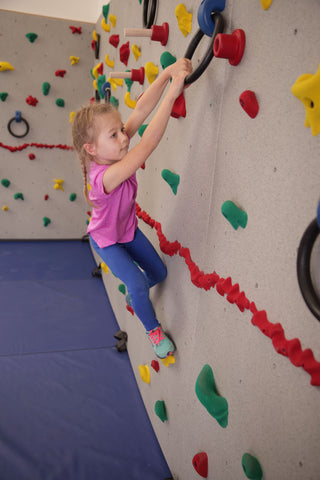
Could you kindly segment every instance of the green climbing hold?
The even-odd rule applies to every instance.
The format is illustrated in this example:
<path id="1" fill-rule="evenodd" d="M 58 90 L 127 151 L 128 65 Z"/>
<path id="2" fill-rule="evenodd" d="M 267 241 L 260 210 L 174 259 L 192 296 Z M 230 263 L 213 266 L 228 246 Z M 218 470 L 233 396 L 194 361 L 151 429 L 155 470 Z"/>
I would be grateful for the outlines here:
<path id="1" fill-rule="evenodd" d="M 120 292 L 125 295 L 126 291 L 126 288 L 124 284 L 120 284 L 118 287 L 119 292 Z"/>
<path id="2" fill-rule="evenodd" d="M 30 33 L 32 32 L 28 33 L 25 35 L 28 39 L 31 42 L 29 43 L 33 43 L 37 38 L 39 36 L 35 33 Z"/>
<path id="3" fill-rule="evenodd" d="M 156 414 L 160 419 L 163 422 L 167 420 L 168 420 L 166 411 L 165 402 L 163 401 L 158 400 L 155 404 L 155 412 Z"/>
<path id="4" fill-rule="evenodd" d="M 229 222 L 236 231 L 240 225 L 243 229 L 247 226 L 248 216 L 246 212 L 242 210 L 233 202 L 229 200 L 224 202 L 221 208 L 221 211 L 224 216 Z"/>
<path id="5" fill-rule="evenodd" d="M 11 182 L 7 179 L 6 180 L 5 178 L 1 180 L 1 184 L 6 188 L 8 188 Z"/>
<path id="6" fill-rule="evenodd" d="M 77 196 L 76 193 L 71 193 L 69 197 L 69 199 L 71 202 L 75 201 Z"/>
<path id="7" fill-rule="evenodd" d="M 59 107 L 64 107 L 65 105 L 65 103 L 63 99 L 62 98 L 58 98 L 55 103 L 57 103 L 55 104 Z"/>
<path id="8" fill-rule="evenodd" d="M 255 457 L 248 453 L 245 453 L 242 458 L 242 465 L 245 475 L 251 480 L 260 480 L 262 479 L 263 473 L 259 462 Z"/>
<path id="9" fill-rule="evenodd" d="M 112 96 L 110 98 L 110 103 L 113 107 L 114 105 L 114 108 L 118 109 L 119 105 L 119 101 L 116 97 Z"/>
<path id="10" fill-rule="evenodd" d="M 17 199 L 25 200 L 24 199 L 24 197 L 22 193 L 21 192 L 17 192 L 19 193 L 14 194 L 14 198 Z"/>
<path id="11" fill-rule="evenodd" d="M 47 96 L 49 94 L 50 88 L 51 87 L 50 83 L 46 82 L 45 81 L 42 85 L 42 89 L 43 95 Z"/>
<path id="12" fill-rule="evenodd" d="M 180 176 L 177 174 L 175 174 L 170 171 L 166 169 L 164 169 L 161 173 L 162 178 L 168 183 L 172 190 L 175 195 L 177 194 L 177 190 L 180 180 Z"/>
<path id="13" fill-rule="evenodd" d="M 218 394 L 214 378 L 212 369 L 209 365 L 205 365 L 202 369 L 197 379 L 195 388 L 196 394 L 199 400 L 202 404 L 207 410 L 210 415 L 215 418 L 221 427 L 226 428 L 228 421 L 228 404 L 226 399 Z"/>
<path id="14" fill-rule="evenodd" d="M 100 75 L 97 80 L 97 85 L 98 91 L 100 98 L 100 99 L 104 99 L 105 97 L 104 93 L 102 91 L 102 87 L 106 81 L 106 76 L 104 75 Z"/>
<path id="15" fill-rule="evenodd" d="M 142 137 L 144 133 L 144 132 L 148 126 L 148 124 L 144 124 L 140 126 L 138 130 L 138 133 L 140 137 Z"/>
<path id="16" fill-rule="evenodd" d="M 4 92 L 1 92 L 0 95 L 0 100 L 4 102 L 8 96 L 8 93 Z"/>
<path id="17" fill-rule="evenodd" d="M 106 24 L 107 23 L 109 10 L 110 4 L 106 4 L 108 5 L 104 5 L 102 8 L 102 13 L 105 19 Z"/>
<path id="18" fill-rule="evenodd" d="M 130 93 L 132 85 L 133 84 L 133 80 L 129 79 L 131 78 L 127 78 L 126 77 L 125 82 L 127 86 L 127 91 L 129 91 Z M 131 72 L 131 70 L 126 70 L 126 72 Z"/>
<path id="19" fill-rule="evenodd" d="M 176 57 L 171 54 L 170 52 L 166 51 L 167 52 L 163 52 L 160 58 L 160 62 L 163 69 L 176 62 L 177 61 Z"/>
<path id="20" fill-rule="evenodd" d="M 47 227 L 51 222 L 50 218 L 46 217 L 43 217 L 43 223 L 44 227 Z"/>

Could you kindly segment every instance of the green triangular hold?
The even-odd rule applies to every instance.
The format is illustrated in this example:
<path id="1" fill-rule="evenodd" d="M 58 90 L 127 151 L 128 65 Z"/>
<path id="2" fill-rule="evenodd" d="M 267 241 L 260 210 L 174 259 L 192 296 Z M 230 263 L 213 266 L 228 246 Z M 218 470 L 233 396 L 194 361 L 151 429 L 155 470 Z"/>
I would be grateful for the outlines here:
<path id="1" fill-rule="evenodd" d="M 167 416 L 165 404 L 165 402 L 160 400 L 155 403 L 155 412 L 162 422 L 166 421 L 168 419 Z"/>
<path id="2" fill-rule="evenodd" d="M 221 211 L 224 216 L 229 222 L 236 231 L 240 225 L 243 229 L 247 226 L 248 216 L 246 212 L 242 210 L 233 202 L 229 200 L 224 202 L 221 208 Z"/>
<path id="3" fill-rule="evenodd" d="M 104 5 L 102 8 L 102 12 L 105 19 L 106 24 L 107 23 L 109 11 L 110 4 L 106 4 L 108 5 Z"/>
<path id="4" fill-rule="evenodd" d="M 167 52 L 163 52 L 160 58 L 160 62 L 163 69 L 176 62 L 177 58 L 170 53 L 171 52 L 165 51 Z"/>
<path id="5" fill-rule="evenodd" d="M 263 473 L 259 462 L 255 457 L 248 453 L 245 453 L 242 458 L 242 465 L 245 475 L 251 480 L 260 480 L 262 479 Z"/>
<path id="6" fill-rule="evenodd" d="M 8 93 L 4 92 L 1 92 L 0 95 L 0 100 L 4 102 L 8 96 Z"/>
<path id="7" fill-rule="evenodd" d="M 35 33 L 30 33 L 32 32 L 28 33 L 25 35 L 28 39 L 31 42 L 29 43 L 33 43 L 37 38 L 39 36 Z"/>

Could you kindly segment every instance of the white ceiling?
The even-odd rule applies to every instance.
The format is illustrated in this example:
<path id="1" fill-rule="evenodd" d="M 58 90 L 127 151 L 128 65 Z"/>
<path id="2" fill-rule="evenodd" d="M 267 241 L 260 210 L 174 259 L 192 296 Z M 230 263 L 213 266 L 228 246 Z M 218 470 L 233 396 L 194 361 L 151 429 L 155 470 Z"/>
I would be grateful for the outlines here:
<path id="1" fill-rule="evenodd" d="M 2 0 L 1 1 L 0 5 L 2 10 L 7 10 L 46 16 L 67 19 L 92 23 L 96 22 L 101 12 L 102 6 L 110 2 L 107 0 L 53 0 Z"/>

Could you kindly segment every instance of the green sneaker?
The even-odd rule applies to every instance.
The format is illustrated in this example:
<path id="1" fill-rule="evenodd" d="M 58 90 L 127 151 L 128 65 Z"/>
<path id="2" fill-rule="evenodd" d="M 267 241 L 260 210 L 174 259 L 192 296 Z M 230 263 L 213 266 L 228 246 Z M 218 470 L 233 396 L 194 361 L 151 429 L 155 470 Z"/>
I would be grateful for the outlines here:
<path id="1" fill-rule="evenodd" d="M 164 332 L 160 324 L 159 326 L 147 333 L 147 335 L 151 342 L 155 352 L 158 357 L 162 359 L 167 357 L 173 354 L 175 347 L 173 343 Z"/>

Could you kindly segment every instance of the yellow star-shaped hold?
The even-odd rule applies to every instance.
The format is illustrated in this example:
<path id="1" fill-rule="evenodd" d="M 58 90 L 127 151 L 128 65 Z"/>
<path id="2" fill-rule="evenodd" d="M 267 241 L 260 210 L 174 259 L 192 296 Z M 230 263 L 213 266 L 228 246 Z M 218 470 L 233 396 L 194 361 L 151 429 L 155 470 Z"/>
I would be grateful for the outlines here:
<path id="1" fill-rule="evenodd" d="M 305 122 L 305 127 L 311 127 L 312 134 L 315 136 L 319 134 L 320 130 L 320 64 L 318 70 L 315 74 L 304 74 L 299 77 L 294 84 L 291 89 L 293 95 L 297 97 L 303 104 L 305 108 L 306 113 Z"/>
<path id="2" fill-rule="evenodd" d="M 151 62 L 147 62 L 145 65 L 145 74 L 149 83 L 152 84 L 159 72 L 159 68 L 156 65 Z"/>
<path id="3" fill-rule="evenodd" d="M 74 65 L 78 63 L 79 61 L 79 57 L 75 56 L 70 56 L 71 65 Z"/>
<path id="4" fill-rule="evenodd" d="M 176 6 L 175 10 L 175 14 L 177 19 L 179 28 L 183 35 L 186 37 L 188 33 L 191 33 L 192 25 L 192 13 L 189 13 L 186 8 L 184 4 L 181 3 Z"/>

